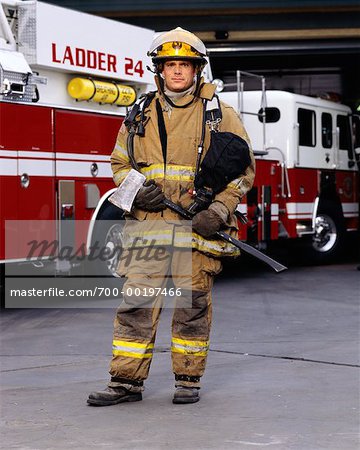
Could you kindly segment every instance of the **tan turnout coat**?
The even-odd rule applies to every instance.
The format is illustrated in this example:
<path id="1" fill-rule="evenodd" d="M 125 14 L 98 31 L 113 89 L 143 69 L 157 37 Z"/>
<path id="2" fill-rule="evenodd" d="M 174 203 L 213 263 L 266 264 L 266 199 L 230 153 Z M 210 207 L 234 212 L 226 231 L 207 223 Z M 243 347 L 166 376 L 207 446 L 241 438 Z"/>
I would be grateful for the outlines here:
<path id="1" fill-rule="evenodd" d="M 168 113 L 168 105 L 162 96 L 158 92 L 145 112 L 145 137 L 134 136 L 134 157 L 142 173 L 149 179 L 154 179 L 164 192 L 166 197 L 185 209 L 194 201 L 190 193 L 194 187 L 194 180 L 197 151 L 201 136 L 203 115 L 203 99 L 212 100 L 216 86 L 205 83 L 201 87 L 199 94 L 190 105 L 184 108 L 172 108 L 170 117 Z M 227 231 L 236 238 L 237 222 L 234 212 L 242 197 L 251 189 L 255 174 L 255 161 L 251 150 L 252 163 L 245 174 L 229 183 L 223 191 L 216 195 L 214 201 L 218 201 L 224 204 L 230 212 Z M 116 145 L 111 156 L 111 161 L 115 185 L 120 185 L 131 168 L 127 148 L 128 131 L 123 124 L 118 134 Z M 234 246 L 221 240 L 207 239 L 193 232 L 190 244 L 192 248 L 215 257 L 226 256 L 235 256 L 240 253 Z M 222 120 L 218 131 L 227 131 L 238 135 L 250 144 L 249 139 L 239 117 L 233 108 L 221 102 Z M 134 208 L 130 215 L 140 221 L 147 219 L 155 220 L 160 218 L 169 223 L 181 219 L 176 213 L 168 209 L 160 212 L 150 212 Z M 167 133 L 167 157 L 164 165 L 161 143 L 159 135 L 155 98 L 160 100 Z M 177 106 L 187 105 L 192 99 L 194 95 L 187 95 L 175 102 Z M 209 146 L 210 140 L 210 128 L 206 126 L 205 142 L 203 156 L 204 157 Z M 178 246 L 188 246 L 188 243 L 181 244 L 180 240 L 173 239 Z"/>

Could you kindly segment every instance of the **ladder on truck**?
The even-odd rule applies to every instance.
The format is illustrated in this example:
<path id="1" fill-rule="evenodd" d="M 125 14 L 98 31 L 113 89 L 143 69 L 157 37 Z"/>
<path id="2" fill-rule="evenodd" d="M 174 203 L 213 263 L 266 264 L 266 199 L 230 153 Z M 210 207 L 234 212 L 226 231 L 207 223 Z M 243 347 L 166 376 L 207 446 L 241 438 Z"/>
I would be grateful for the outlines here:
<path id="1" fill-rule="evenodd" d="M 266 110 L 267 106 L 266 89 L 266 81 L 265 76 L 239 70 L 236 70 L 236 83 L 225 83 L 221 80 L 214 80 L 213 82 L 218 86 L 218 90 L 222 91 L 224 87 L 236 88 L 237 96 L 237 107 L 236 109 L 241 119 L 243 118 L 243 115 L 250 115 L 259 117 L 259 118 L 262 123 L 262 149 L 258 149 L 254 150 L 254 154 L 260 156 L 267 155 L 268 151 L 266 147 Z M 260 112 L 256 113 L 257 112 L 246 111 L 245 108 L 244 96 L 245 86 L 244 78 L 253 78 L 260 82 L 261 86 L 261 91 Z"/>

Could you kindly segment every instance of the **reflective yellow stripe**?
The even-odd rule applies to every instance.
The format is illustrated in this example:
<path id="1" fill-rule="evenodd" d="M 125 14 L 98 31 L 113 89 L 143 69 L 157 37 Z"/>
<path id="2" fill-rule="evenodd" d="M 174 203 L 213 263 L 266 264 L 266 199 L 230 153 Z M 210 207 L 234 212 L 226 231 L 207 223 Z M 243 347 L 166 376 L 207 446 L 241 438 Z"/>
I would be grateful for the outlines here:
<path id="1" fill-rule="evenodd" d="M 227 185 L 227 187 L 232 188 L 238 189 L 242 180 L 242 178 L 238 178 L 233 180 Z"/>
<path id="2" fill-rule="evenodd" d="M 170 165 L 172 164 L 166 165 L 166 172 L 164 173 L 164 164 L 153 164 L 146 167 L 141 168 L 140 170 L 143 174 L 149 178 L 164 178 L 164 177 L 168 180 L 193 181 L 195 173 L 195 168 L 192 166 Z"/>
<path id="3" fill-rule="evenodd" d="M 207 253 L 217 256 L 221 256 L 228 255 L 235 256 L 240 254 L 240 251 L 234 246 L 232 244 L 221 241 L 211 240 L 206 240 L 201 236 L 194 232 L 192 234 L 184 232 L 179 232 L 175 231 L 175 236 L 173 245 L 177 248 L 192 248 Z"/>
<path id="4" fill-rule="evenodd" d="M 153 229 L 155 230 L 144 231 L 128 232 L 126 237 L 123 241 L 123 245 L 130 246 L 134 248 L 155 245 L 171 245 L 173 241 L 173 230 L 165 230 Z"/>
<path id="5" fill-rule="evenodd" d="M 172 236 L 172 232 L 171 228 L 170 230 L 166 229 L 164 230 L 154 229 L 156 230 L 142 231 L 139 233 L 138 231 L 134 232 L 129 231 L 127 235 L 137 237 L 142 236 L 162 236 L 160 237 Z"/>
<path id="6" fill-rule="evenodd" d="M 129 158 L 127 150 L 123 148 L 117 143 L 115 146 L 114 151 L 113 149 L 113 154 L 117 156 L 117 158 L 127 161 L 129 161 Z"/>
<path id="7" fill-rule="evenodd" d="M 133 358 L 143 359 L 148 358 L 152 358 L 152 353 L 148 354 L 148 353 L 143 354 L 139 354 L 131 352 L 122 351 L 118 350 L 113 350 L 113 355 L 116 356 L 121 356 Z"/>
<path id="8" fill-rule="evenodd" d="M 198 234 L 194 233 L 192 247 L 201 251 L 213 254 L 217 256 L 230 255 L 234 256 L 240 254 L 240 251 L 233 245 L 229 243 L 225 243 L 221 246 L 215 241 L 210 241 L 206 240 Z"/>
<path id="9" fill-rule="evenodd" d="M 154 346 L 154 343 L 140 343 L 125 341 L 117 340 L 113 340 L 113 356 L 122 356 L 134 358 L 151 358 Z"/>
<path id="10" fill-rule="evenodd" d="M 174 245 L 175 247 L 178 246 L 180 247 L 183 246 L 178 244 L 188 244 L 187 246 L 191 247 L 192 241 L 192 234 L 191 227 L 189 227 L 189 231 L 187 232 L 183 232 L 177 231 L 175 228 L 175 234 Z"/>
<path id="11" fill-rule="evenodd" d="M 150 349 L 154 348 L 154 344 L 152 343 L 141 343 L 125 341 L 117 340 L 113 340 L 113 345 L 118 346 L 123 346 L 136 348 L 143 349 Z"/>
<path id="12" fill-rule="evenodd" d="M 208 352 L 209 346 L 209 341 L 193 341 L 185 340 L 177 338 L 172 338 L 172 346 L 171 351 L 177 353 L 196 356 L 206 356 Z"/>
<path id="13" fill-rule="evenodd" d="M 172 342 L 182 345 L 188 346 L 201 347 L 208 347 L 209 345 L 209 341 L 194 341 L 186 340 L 178 338 L 172 338 Z"/>
<path id="14" fill-rule="evenodd" d="M 140 168 L 140 172 L 149 178 L 162 178 L 164 175 L 164 169 L 163 164 L 154 164 L 149 166 Z"/>
<path id="15" fill-rule="evenodd" d="M 115 173 L 114 173 L 113 177 L 115 184 L 119 185 L 126 177 L 131 169 L 130 167 L 129 169 L 121 170 Z"/>
<path id="16" fill-rule="evenodd" d="M 194 179 L 194 174 L 176 173 L 168 173 L 168 170 L 166 173 L 166 178 L 167 180 L 186 181 L 193 181 Z"/>

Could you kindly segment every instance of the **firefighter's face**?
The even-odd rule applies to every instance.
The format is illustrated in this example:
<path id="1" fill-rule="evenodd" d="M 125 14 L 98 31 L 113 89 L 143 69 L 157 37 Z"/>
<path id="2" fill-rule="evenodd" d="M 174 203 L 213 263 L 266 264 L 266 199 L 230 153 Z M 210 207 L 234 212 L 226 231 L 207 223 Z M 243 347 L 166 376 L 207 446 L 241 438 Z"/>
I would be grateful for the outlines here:
<path id="1" fill-rule="evenodd" d="M 170 60 L 165 62 L 163 68 L 162 75 L 164 79 L 166 87 L 171 91 L 176 92 L 181 92 L 187 90 L 194 82 L 194 77 L 196 72 L 194 66 L 191 62 L 184 60 Z"/>

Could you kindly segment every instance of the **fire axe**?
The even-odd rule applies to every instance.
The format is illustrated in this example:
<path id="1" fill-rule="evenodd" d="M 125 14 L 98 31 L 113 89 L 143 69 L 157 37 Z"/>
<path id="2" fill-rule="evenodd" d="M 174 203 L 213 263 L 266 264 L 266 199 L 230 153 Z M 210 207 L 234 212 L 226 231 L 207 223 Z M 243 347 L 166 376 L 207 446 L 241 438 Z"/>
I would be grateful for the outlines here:
<path id="1" fill-rule="evenodd" d="M 146 179 L 144 175 L 132 168 L 125 179 L 115 192 L 110 196 L 108 200 L 115 205 L 125 211 L 130 212 L 132 205 L 137 193 Z M 287 267 L 263 253 L 254 247 L 244 242 L 234 238 L 228 234 L 222 231 L 217 231 L 214 236 L 228 242 L 246 253 L 265 263 L 278 273 L 287 269 Z M 199 206 L 200 202 L 195 198 L 194 205 L 197 205 L 196 209 L 191 207 L 187 210 L 174 203 L 168 199 L 164 199 L 165 206 L 175 212 L 181 217 L 190 221 L 199 210 Z"/>

